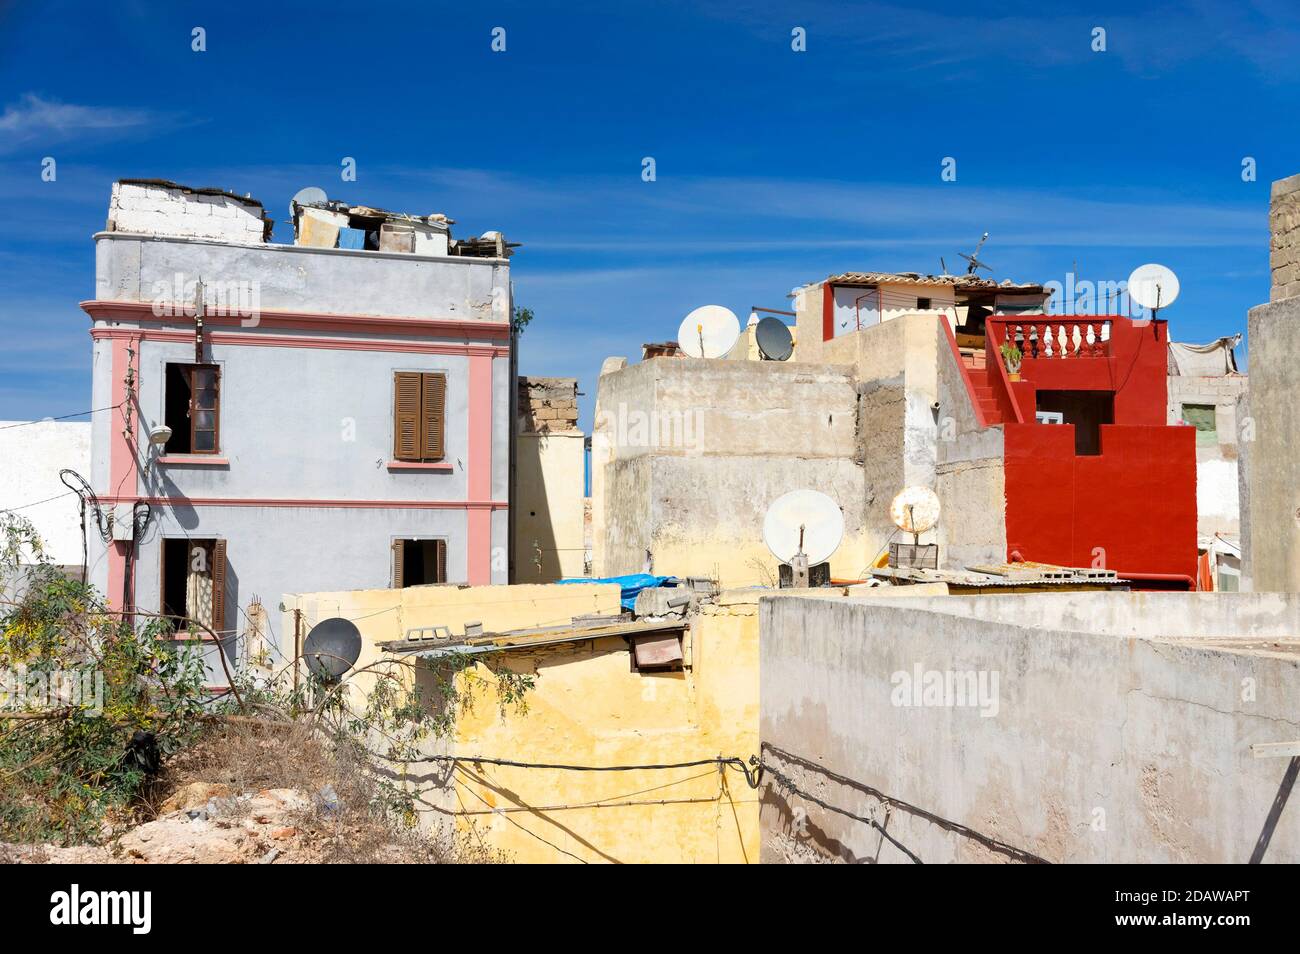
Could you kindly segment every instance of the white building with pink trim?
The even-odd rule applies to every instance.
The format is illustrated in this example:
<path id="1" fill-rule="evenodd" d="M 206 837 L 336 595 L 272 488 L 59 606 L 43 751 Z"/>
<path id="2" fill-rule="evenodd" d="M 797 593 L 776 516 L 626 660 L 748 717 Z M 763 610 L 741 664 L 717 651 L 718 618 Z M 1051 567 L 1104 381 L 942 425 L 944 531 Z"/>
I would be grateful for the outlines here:
<path id="1" fill-rule="evenodd" d="M 113 522 L 111 543 L 91 535 L 90 579 L 119 607 L 199 620 L 221 634 L 241 634 L 254 599 L 273 612 L 284 594 L 452 582 L 507 583 L 509 460 L 513 391 L 509 249 L 498 234 L 456 243 L 444 216 L 422 218 L 333 203 L 316 208 L 294 206 L 296 243 L 275 245 L 260 202 L 218 190 L 196 190 L 161 181 L 125 180 L 115 185 L 107 229 L 96 235 L 96 293 L 81 305 L 92 321 L 93 407 L 114 409 L 93 417 L 91 485 Z M 270 643 L 291 657 L 294 633 L 263 633 Z"/>

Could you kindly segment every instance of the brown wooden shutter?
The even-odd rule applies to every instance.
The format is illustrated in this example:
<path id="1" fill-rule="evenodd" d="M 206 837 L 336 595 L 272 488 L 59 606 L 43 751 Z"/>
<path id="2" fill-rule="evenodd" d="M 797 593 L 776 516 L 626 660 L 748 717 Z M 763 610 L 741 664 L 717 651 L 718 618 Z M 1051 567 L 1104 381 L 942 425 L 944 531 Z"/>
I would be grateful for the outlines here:
<path id="1" fill-rule="evenodd" d="M 212 580 L 212 629 L 220 636 L 224 637 L 225 623 L 226 559 L 226 542 L 223 538 L 214 541 L 211 572 Z M 224 639 L 220 648 L 224 652 Z"/>
<path id="2" fill-rule="evenodd" d="M 394 379 L 394 455 L 397 460 L 418 461 L 421 457 L 420 423 L 421 413 L 421 375 L 416 372 L 396 372 Z"/>
<path id="3" fill-rule="evenodd" d="M 421 453 L 423 460 L 442 460 L 444 454 L 445 391 L 446 387 L 445 375 L 437 373 L 426 373 L 422 375 L 423 381 L 423 399 L 421 411 L 422 440 Z"/>
<path id="4" fill-rule="evenodd" d="M 399 589 L 404 587 L 404 540 L 395 540 L 392 544 L 392 587 Z"/>
<path id="5" fill-rule="evenodd" d="M 438 583 L 447 583 L 446 553 L 446 540 L 439 539 L 435 541 L 435 570 L 434 581 Z"/>

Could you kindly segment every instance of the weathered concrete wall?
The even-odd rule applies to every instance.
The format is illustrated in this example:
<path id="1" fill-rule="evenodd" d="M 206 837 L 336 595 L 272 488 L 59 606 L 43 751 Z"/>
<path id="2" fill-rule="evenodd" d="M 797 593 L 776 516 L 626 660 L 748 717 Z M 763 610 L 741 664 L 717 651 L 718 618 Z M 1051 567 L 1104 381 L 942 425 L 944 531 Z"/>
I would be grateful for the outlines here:
<path id="1" fill-rule="evenodd" d="M 1300 482 L 1297 478 L 1296 450 L 1300 445 L 1300 416 L 1295 413 L 1294 398 L 1300 391 L 1300 297 L 1291 297 L 1252 308 L 1248 315 L 1251 390 L 1250 407 L 1254 441 L 1249 450 L 1249 499 L 1251 532 L 1247 557 L 1254 591 L 1300 591 Z"/>
<path id="2" fill-rule="evenodd" d="M 84 559 L 83 542 L 77 498 L 71 496 L 59 477 L 60 469 L 71 468 L 89 480 L 90 474 L 92 422 L 23 422 L 0 421 L 0 511 L 16 508 L 15 515 L 28 519 L 41 537 L 46 557 L 56 565 L 81 567 Z M 97 531 L 92 525 L 88 531 L 94 535 Z"/>
<path id="3" fill-rule="evenodd" d="M 936 324 L 938 376 L 938 395 L 935 491 L 941 503 L 941 519 L 936 529 L 941 568 L 960 570 L 974 564 L 1003 562 L 1007 557 L 1004 446 L 1003 426 L 981 427 L 956 355 L 952 351 L 943 327 Z"/>
<path id="4" fill-rule="evenodd" d="M 245 245 L 200 238 L 141 236 L 115 232 L 96 233 L 96 296 L 97 300 L 153 302 L 177 286 L 198 280 L 255 283 L 261 309 L 330 314 L 506 322 L 510 316 L 509 267 L 507 260 L 450 256 L 422 256 L 409 253 L 320 248 L 280 244 Z"/>
<path id="5" fill-rule="evenodd" d="M 1243 437 L 1249 434 L 1249 439 L 1243 439 L 1238 446 L 1238 482 L 1240 522 L 1241 574 L 1240 586 L 1243 591 L 1254 591 L 1251 558 L 1252 554 L 1251 503 L 1251 455 L 1255 442 L 1255 425 L 1251 410 L 1250 395 L 1246 392 L 1237 402 L 1236 415 L 1244 430 Z"/>
<path id="6" fill-rule="evenodd" d="M 593 564 L 597 575 L 638 572 L 650 566 L 658 573 L 718 576 L 725 586 L 769 581 L 775 574 L 775 565 L 762 540 L 762 523 L 768 505 L 778 496 L 792 489 L 811 488 L 829 494 L 845 512 L 846 540 L 831 562 L 834 574 L 858 576 L 865 564 L 865 545 L 861 539 L 863 493 L 857 454 L 856 394 L 850 368 L 798 363 L 654 359 L 600 377 L 593 439 Z"/>
<path id="7" fill-rule="evenodd" d="M 1272 182 L 1269 225 L 1271 234 L 1270 261 L 1272 277 L 1271 301 L 1300 296 L 1300 174 Z M 1251 357 L 1252 371 L 1256 360 L 1252 344 Z"/>
<path id="8" fill-rule="evenodd" d="M 940 315 L 911 314 L 899 316 L 824 343 L 821 354 L 828 359 L 853 366 L 859 395 L 858 428 L 858 458 L 864 465 L 864 531 L 870 558 L 885 548 L 896 530 L 889 509 L 894 496 L 908 486 L 936 487 L 939 429 L 933 406 L 939 396 L 937 333 L 943 333 Z"/>
<path id="9" fill-rule="evenodd" d="M 1300 602 L 1273 594 L 1174 594 L 1072 593 L 889 600 L 764 599 L 760 605 L 761 736 L 765 760 L 805 793 L 854 815 L 874 818 L 895 839 L 925 862 L 1024 860 L 1021 851 L 1055 862 L 1246 862 L 1255 850 L 1288 767 L 1286 759 L 1253 758 L 1251 743 L 1294 740 L 1300 727 L 1294 701 L 1300 689 Z M 905 861 L 910 859 L 867 824 L 825 808 L 777 783 L 769 773 L 760 814 L 763 861 Z M 1300 861 L 1300 813 L 1282 812 L 1262 860 L 1281 863 Z M 933 674 L 958 676 L 977 691 L 968 697 L 925 693 Z"/>

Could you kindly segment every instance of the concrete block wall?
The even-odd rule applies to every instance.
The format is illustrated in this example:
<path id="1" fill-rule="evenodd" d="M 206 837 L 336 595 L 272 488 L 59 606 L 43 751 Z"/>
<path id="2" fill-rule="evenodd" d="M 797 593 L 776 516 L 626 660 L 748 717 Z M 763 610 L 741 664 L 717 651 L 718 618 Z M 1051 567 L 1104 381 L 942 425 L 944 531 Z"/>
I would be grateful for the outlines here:
<path id="1" fill-rule="evenodd" d="M 1245 375 L 1229 375 L 1213 377 L 1170 375 L 1168 379 L 1168 423 L 1176 425 L 1182 423 L 1182 405 L 1189 404 L 1216 405 L 1216 427 L 1218 434 L 1219 444 L 1235 446 L 1238 442 L 1235 409 L 1238 400 L 1247 390 L 1249 378 Z"/>
<path id="2" fill-rule="evenodd" d="M 1270 254 L 1270 264 L 1272 275 L 1271 302 L 1300 295 L 1300 174 L 1272 182 L 1269 223 L 1271 235 Z"/>
<path id="3" fill-rule="evenodd" d="M 212 239 L 242 244 L 262 244 L 264 240 L 263 208 L 253 200 L 240 201 L 225 195 L 202 194 L 175 187 L 118 182 L 113 184 L 106 230 L 129 233 Z"/>
<path id="4" fill-rule="evenodd" d="M 576 431 L 578 427 L 577 380 L 572 378 L 519 376 L 518 381 L 518 419 L 521 433 L 543 433 L 559 431 Z"/>

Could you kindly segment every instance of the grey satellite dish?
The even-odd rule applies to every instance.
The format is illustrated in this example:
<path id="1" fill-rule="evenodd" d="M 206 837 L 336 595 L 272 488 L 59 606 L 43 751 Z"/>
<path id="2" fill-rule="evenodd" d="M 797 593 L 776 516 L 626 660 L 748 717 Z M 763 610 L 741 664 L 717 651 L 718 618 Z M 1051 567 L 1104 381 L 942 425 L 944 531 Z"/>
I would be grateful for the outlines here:
<path id="1" fill-rule="evenodd" d="M 791 357 L 793 346 L 793 340 L 788 326 L 778 319 L 768 316 L 758 321 L 755 330 L 755 340 L 762 355 L 769 360 L 784 361 Z"/>
<path id="2" fill-rule="evenodd" d="M 335 682 L 355 664 L 360 654 L 362 646 L 361 635 L 355 624 L 346 619 L 337 617 L 324 620 L 312 628 L 303 644 L 302 654 L 310 671 L 322 681 Z"/>
<path id="3" fill-rule="evenodd" d="M 328 200 L 326 193 L 318 187 L 305 187 L 297 192 L 291 200 L 290 209 L 290 215 L 294 215 L 297 206 L 320 206 L 326 204 Z"/>

